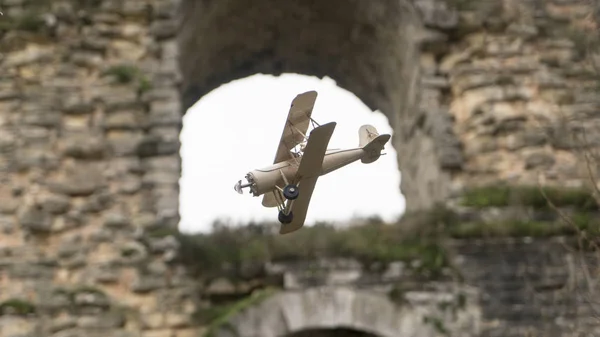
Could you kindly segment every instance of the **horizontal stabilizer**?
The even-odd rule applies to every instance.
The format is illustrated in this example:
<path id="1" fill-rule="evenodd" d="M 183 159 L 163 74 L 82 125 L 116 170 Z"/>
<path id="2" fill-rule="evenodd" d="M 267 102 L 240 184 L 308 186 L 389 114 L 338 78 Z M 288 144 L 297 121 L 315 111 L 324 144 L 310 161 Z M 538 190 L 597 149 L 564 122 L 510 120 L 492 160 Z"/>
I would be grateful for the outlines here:
<path id="1" fill-rule="evenodd" d="M 391 139 L 391 135 L 387 134 L 378 135 L 373 138 L 369 143 L 362 147 L 366 153 L 361 160 L 362 163 L 366 164 L 374 162 L 380 157 L 386 143 Z"/>

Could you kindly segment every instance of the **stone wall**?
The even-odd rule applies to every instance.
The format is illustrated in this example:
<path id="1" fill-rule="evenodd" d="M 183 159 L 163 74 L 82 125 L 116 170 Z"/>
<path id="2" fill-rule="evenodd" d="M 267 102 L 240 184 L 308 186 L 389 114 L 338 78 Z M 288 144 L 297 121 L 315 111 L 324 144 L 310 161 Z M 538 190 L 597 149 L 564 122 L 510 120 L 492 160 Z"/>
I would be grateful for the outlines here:
<path id="1" fill-rule="evenodd" d="M 479 304 L 482 311 L 481 336 L 594 336 L 600 333 L 600 325 L 598 321 L 598 300 L 596 278 L 599 264 L 597 253 L 585 253 L 577 252 L 577 242 L 572 238 L 514 238 L 508 239 L 457 241 L 448 243 L 454 253 L 454 262 L 464 277 L 465 283 L 476 287 L 479 292 Z"/>
<path id="2" fill-rule="evenodd" d="M 411 137 L 408 141 L 396 138 L 400 167 L 411 172 L 419 172 L 418 191 L 404 191 L 408 202 L 418 208 L 433 201 L 432 195 L 443 201 L 449 196 L 459 194 L 468 187 L 502 183 L 531 185 L 537 183 L 539 174 L 545 176 L 545 182 L 552 185 L 577 186 L 588 185 L 589 176 L 580 150 L 586 145 L 597 146 L 598 122 L 594 116 L 599 107 L 598 78 L 589 50 L 597 50 L 598 35 L 591 2 L 574 1 L 455 1 L 452 7 L 430 1 L 416 1 L 417 8 L 422 8 L 427 29 L 422 46 L 421 63 L 422 88 L 419 113 L 412 122 L 399 127 L 409 129 Z M 583 129 L 587 130 L 587 139 L 582 139 Z M 437 159 L 426 161 L 433 154 Z M 409 146 L 398 144 L 407 141 Z"/>
<path id="3" fill-rule="evenodd" d="M 0 19 L 0 218 L 0 337 L 23 336 L 194 336 L 202 330 L 192 317 L 200 304 L 198 283 L 183 266 L 173 262 L 179 243 L 170 233 L 178 224 L 179 135 L 185 102 L 180 96 L 180 84 L 190 79 L 191 69 L 179 68 L 182 47 L 178 43 L 177 0 L 93 0 L 85 1 L 3 0 Z M 411 6 L 393 1 L 395 7 L 352 7 L 361 20 L 356 34 L 369 48 L 335 49 L 335 42 L 308 35 L 327 48 L 307 49 L 308 60 L 296 60 L 297 53 L 284 52 L 274 61 L 266 54 L 250 50 L 265 68 L 248 68 L 243 53 L 238 64 L 222 70 L 224 77 L 205 75 L 213 87 L 246 72 L 293 70 L 316 76 L 331 75 L 341 85 L 352 90 L 372 108 L 382 108 L 396 131 L 395 141 L 403 177 L 403 189 L 411 209 L 426 207 L 469 185 L 502 180 L 529 184 L 541 168 L 550 181 L 581 184 L 583 175 L 569 141 L 561 134 L 573 126 L 560 120 L 559 112 L 591 122 L 596 106 L 595 97 L 586 91 L 597 83 L 585 66 L 576 35 L 563 36 L 569 27 L 586 23 L 587 8 L 572 2 L 547 2 L 481 1 L 477 7 L 422 0 Z M 355 23 L 338 14 L 339 38 L 351 41 L 346 29 Z M 226 49 L 238 52 L 233 42 L 244 40 L 254 30 L 237 30 Z M 200 33 L 213 36 L 229 25 L 217 21 Z M 338 62 L 340 49 L 356 62 Z M 395 17 L 384 25 L 373 25 L 385 15 Z M 200 52 L 202 45 L 187 49 L 187 56 Z M 427 30 L 418 31 L 419 11 Z M 319 16 L 324 27 L 332 26 L 326 15 Z M 421 57 L 413 44 L 417 38 L 421 41 Z M 201 34 L 189 25 L 186 34 Z M 342 7 L 325 6 L 321 9 L 335 11 Z M 420 59 L 421 69 L 410 65 Z M 206 89 L 191 87 L 197 94 Z M 349 78 L 350 70 L 361 70 Z M 326 68 L 334 63 L 344 67 Z"/>
<path id="4" fill-rule="evenodd" d="M 194 310 L 192 289 L 183 269 L 167 265 L 179 245 L 173 237 L 154 238 L 149 232 L 176 227 L 178 223 L 179 135 L 181 120 L 179 104 L 174 18 L 176 3 L 171 1 L 2 1 L 1 33 L 2 71 L 0 75 L 0 265 L 0 336 L 139 336 L 189 336 L 194 335 L 188 328 L 190 315 Z M 15 310 L 23 315 L 7 315 Z"/>
<path id="5" fill-rule="evenodd" d="M 251 277 L 241 282 L 224 276 L 209 281 L 203 291 L 204 296 L 216 306 L 221 306 L 219 299 L 240 297 L 227 317 L 212 327 L 214 336 L 282 336 L 305 330 L 328 330 L 334 335 L 332 329 L 351 329 L 379 336 L 414 336 L 594 336 L 600 332 L 596 277 L 599 265 L 597 253 L 578 251 L 578 241 L 572 237 L 539 238 L 515 237 L 443 241 L 452 267 L 442 272 L 446 276 L 427 277 L 424 269 L 413 268 L 423 260 L 393 261 L 384 266 L 368 265 L 351 258 L 321 258 L 298 261 L 274 261 L 265 264 L 262 276 Z M 247 290 L 253 287 L 257 289 L 255 295 L 248 297 Z M 268 293 L 260 289 L 272 289 Z"/>

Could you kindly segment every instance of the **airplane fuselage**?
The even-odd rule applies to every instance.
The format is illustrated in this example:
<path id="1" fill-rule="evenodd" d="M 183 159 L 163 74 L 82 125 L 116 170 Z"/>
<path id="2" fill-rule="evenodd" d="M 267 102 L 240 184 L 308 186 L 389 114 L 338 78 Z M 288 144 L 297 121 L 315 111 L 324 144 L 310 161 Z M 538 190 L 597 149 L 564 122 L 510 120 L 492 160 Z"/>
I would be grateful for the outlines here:
<path id="1" fill-rule="evenodd" d="M 296 176 L 301 157 L 297 157 L 264 168 L 253 170 L 246 175 L 246 179 L 252 184 L 250 187 L 251 193 L 255 196 L 259 196 L 265 193 L 270 192 L 276 188 L 276 186 L 283 187 L 285 183 L 282 173 L 290 183 Z M 325 175 L 347 165 L 359 160 L 364 157 L 367 153 L 363 148 L 352 148 L 354 149 L 334 150 L 328 150 L 324 156 L 321 169 L 318 175 L 320 176 Z M 299 188 L 302 186 L 301 179 L 310 178 L 309 175 L 305 177 L 300 177 Z"/>

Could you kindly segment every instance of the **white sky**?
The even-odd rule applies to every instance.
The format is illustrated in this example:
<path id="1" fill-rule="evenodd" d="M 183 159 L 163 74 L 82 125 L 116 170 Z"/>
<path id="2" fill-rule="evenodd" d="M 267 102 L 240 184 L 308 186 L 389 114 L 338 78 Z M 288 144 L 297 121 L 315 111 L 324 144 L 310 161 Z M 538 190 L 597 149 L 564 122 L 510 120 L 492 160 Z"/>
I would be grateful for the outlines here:
<path id="1" fill-rule="evenodd" d="M 182 175 L 180 182 L 180 230 L 186 232 L 209 232 L 215 219 L 222 219 L 233 224 L 243 224 L 252 221 L 277 221 L 277 209 L 261 207 L 262 196 L 253 198 L 245 188 L 243 196 L 236 193 L 233 187 L 249 171 L 271 165 L 275 154 L 291 102 L 297 94 L 314 89 L 318 94 L 312 116 L 320 125 L 334 120 L 337 124 L 328 148 L 352 148 L 358 146 L 358 130 L 361 125 L 368 124 L 375 126 L 379 133 L 393 133 L 386 117 L 380 112 L 373 112 L 349 91 L 339 88 L 332 79 L 326 78 L 322 80 L 304 75 L 285 74 L 278 77 L 266 75 L 256 75 L 221 86 L 206 95 L 190 108 L 185 116 L 181 135 Z M 362 217 L 377 215 L 387 221 L 393 221 L 404 212 L 405 201 L 399 190 L 400 176 L 397 166 L 396 153 L 389 141 L 385 150 L 387 154 L 372 164 L 363 164 L 358 161 L 319 178 L 307 214 L 306 225 L 310 226 L 316 221 L 327 221 L 340 222 L 357 216 Z"/>

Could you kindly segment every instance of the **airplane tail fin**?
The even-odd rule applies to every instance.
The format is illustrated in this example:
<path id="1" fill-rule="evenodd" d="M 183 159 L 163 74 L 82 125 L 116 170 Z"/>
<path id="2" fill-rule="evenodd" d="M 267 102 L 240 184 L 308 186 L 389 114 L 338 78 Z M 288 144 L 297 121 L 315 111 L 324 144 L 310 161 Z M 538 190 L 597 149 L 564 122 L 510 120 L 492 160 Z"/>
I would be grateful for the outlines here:
<path id="1" fill-rule="evenodd" d="M 390 139 L 391 135 L 387 134 L 379 135 L 375 127 L 368 125 L 364 125 L 359 128 L 359 147 L 366 151 L 365 155 L 361 158 L 361 162 L 366 164 L 371 163 L 375 161 L 381 156 L 381 152 L 386 144 Z"/>

